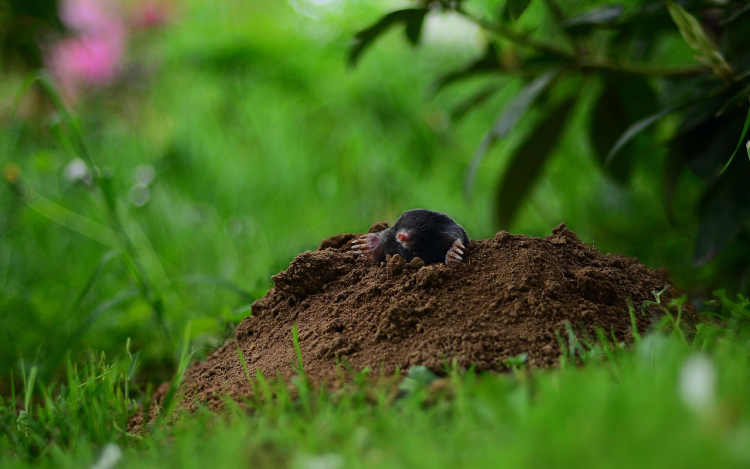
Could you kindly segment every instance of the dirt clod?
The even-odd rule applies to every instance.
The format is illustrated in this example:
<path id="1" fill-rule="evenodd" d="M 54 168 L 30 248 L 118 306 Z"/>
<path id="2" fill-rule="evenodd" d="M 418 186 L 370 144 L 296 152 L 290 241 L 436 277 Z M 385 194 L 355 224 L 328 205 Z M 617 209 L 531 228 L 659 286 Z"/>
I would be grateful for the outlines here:
<path id="1" fill-rule="evenodd" d="M 578 332 L 595 337 L 597 327 L 621 341 L 633 340 L 629 303 L 637 308 L 669 284 L 663 275 L 640 264 L 637 260 L 600 252 L 584 243 L 562 224 L 544 239 L 499 232 L 494 238 L 470 243 L 464 261 L 452 267 L 439 264 L 428 266 L 416 259 L 407 264 L 401 256 L 393 256 L 384 264 L 377 264 L 353 254 L 350 247 L 357 234 L 343 234 L 324 240 L 317 251 L 299 254 L 285 271 L 274 276 L 275 287 L 252 305 L 252 315 L 237 327 L 236 336 L 202 362 L 189 367 L 185 380 L 186 402 L 200 401 L 218 407 L 222 393 L 241 398 L 251 392 L 236 350 L 242 351 L 251 377 L 259 370 L 267 377 L 280 376 L 288 378 L 294 374 L 295 353 L 292 337 L 293 324 L 297 324 L 305 372 L 312 381 L 322 382 L 335 375 L 336 362 L 344 360 L 356 371 L 369 367 L 376 373 L 392 374 L 396 370 L 420 364 L 437 373 L 455 361 L 460 367 L 502 371 L 507 368 L 507 359 L 526 353 L 528 366 L 543 367 L 557 364 L 561 353 L 556 334 L 565 337 L 567 322 Z M 637 314 L 637 328 L 645 330 L 658 310 L 651 306 L 647 315 Z M 661 297 L 668 300 L 677 293 L 671 286 Z M 382 230 L 387 224 L 374 225 L 370 231 Z"/>

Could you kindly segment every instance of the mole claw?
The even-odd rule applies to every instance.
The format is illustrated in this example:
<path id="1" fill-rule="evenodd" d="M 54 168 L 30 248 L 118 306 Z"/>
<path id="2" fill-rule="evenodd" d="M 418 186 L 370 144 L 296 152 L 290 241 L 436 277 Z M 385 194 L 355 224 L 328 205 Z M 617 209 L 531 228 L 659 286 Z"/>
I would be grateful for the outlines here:
<path id="1" fill-rule="evenodd" d="M 445 264 L 450 266 L 461 262 L 466 249 L 460 239 L 456 239 L 453 243 L 451 247 L 446 254 L 445 259 Z"/>

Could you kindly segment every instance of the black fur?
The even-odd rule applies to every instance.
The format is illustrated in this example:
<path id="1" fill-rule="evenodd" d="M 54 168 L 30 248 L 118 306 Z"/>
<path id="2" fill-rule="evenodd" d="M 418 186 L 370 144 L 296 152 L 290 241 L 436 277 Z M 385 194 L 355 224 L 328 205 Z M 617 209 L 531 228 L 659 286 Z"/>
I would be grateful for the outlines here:
<path id="1" fill-rule="evenodd" d="M 422 209 L 414 209 L 403 213 L 393 226 L 380 233 L 380 242 L 382 246 L 382 256 L 398 254 L 408 262 L 415 257 L 419 257 L 424 260 L 426 264 L 444 263 L 446 254 L 456 239 L 460 239 L 464 246 L 468 246 L 470 241 L 464 228 L 447 215 L 443 213 Z M 399 242 L 397 238 L 398 231 L 409 230 L 415 237 L 415 243 L 408 247 Z"/>

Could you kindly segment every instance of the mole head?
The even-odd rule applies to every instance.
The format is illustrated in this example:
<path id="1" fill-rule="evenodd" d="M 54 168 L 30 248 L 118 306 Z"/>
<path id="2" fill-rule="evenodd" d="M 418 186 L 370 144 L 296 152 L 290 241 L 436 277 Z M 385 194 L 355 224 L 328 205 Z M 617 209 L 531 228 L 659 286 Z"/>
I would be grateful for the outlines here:
<path id="1" fill-rule="evenodd" d="M 419 244 L 420 240 L 430 236 L 430 232 L 433 228 L 433 224 L 434 212 L 421 209 L 416 209 L 404 212 L 394 225 L 397 241 L 405 247 L 412 248 Z"/>
<path id="2" fill-rule="evenodd" d="M 396 236 L 399 243 L 407 247 L 408 247 L 414 244 L 416 240 L 416 234 L 409 230 L 399 230 Z"/>

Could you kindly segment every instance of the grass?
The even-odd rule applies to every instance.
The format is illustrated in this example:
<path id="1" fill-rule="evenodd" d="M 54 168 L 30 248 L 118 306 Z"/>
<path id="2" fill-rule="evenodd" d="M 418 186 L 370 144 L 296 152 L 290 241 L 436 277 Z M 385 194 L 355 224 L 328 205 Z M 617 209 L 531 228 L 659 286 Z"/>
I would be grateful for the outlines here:
<path id="1" fill-rule="evenodd" d="M 69 362 L 67 382 L 59 387 L 26 379 L 26 392 L 3 402 L 1 420 L 5 434 L 0 451 L 2 467 L 24 467 L 35 464 L 74 467 L 93 464 L 113 444 L 123 452 L 118 467 L 247 467 L 463 467 L 573 466 L 578 467 L 746 467 L 750 460 L 750 342 L 736 330 L 704 324 L 689 343 L 675 329 L 648 332 L 631 347 L 602 343 L 586 346 L 575 366 L 571 360 L 556 370 L 528 370 L 520 360 L 512 374 L 473 374 L 454 369 L 442 380 L 413 368 L 400 387 L 359 379 L 337 392 L 307 389 L 293 400 L 285 384 L 248 376 L 257 396 L 240 406 L 228 401 L 227 411 L 219 416 L 204 409 L 177 419 L 172 425 L 157 423 L 142 437 L 124 432 L 125 419 L 134 411 L 134 402 L 125 395 L 133 370 L 133 357 L 108 363 L 103 357 L 94 357 L 81 369 Z M 706 365 L 696 369 L 696 360 Z"/>
<path id="2" fill-rule="evenodd" d="M 469 89 L 447 90 L 434 97 L 423 94 L 435 73 L 463 64 L 475 53 L 470 47 L 435 43 L 413 50 L 392 36 L 372 49 L 355 71 L 344 68 L 345 49 L 354 31 L 383 12 L 378 3 L 342 2 L 340 12 L 308 11 L 315 2 L 210 2 L 191 0 L 180 3 L 179 21 L 164 30 L 140 33 L 132 40 L 127 77 L 113 88 L 93 93 L 68 111 L 45 78 L 20 99 L 22 110 L 40 99 L 50 112 L 25 119 L 10 119 L 25 78 L 9 74 L 0 85 L 0 165 L 4 181 L 0 201 L 0 467 L 86 467 L 121 449 L 120 467 L 204 466 L 387 467 L 521 466 L 747 465 L 750 420 L 746 298 L 719 291 L 715 298 L 728 327 L 704 326 L 694 339 L 680 336 L 679 314 L 658 333 L 643 334 L 631 349 L 604 345 L 607 339 L 565 336 L 565 365 L 557 371 L 526 370 L 524 355 L 508 359 L 512 375 L 476 375 L 454 370 L 445 381 L 411 370 L 399 387 L 365 385 L 361 377 L 340 393 L 302 389 L 300 400 L 292 400 L 285 387 L 259 376 L 247 376 L 261 396 L 218 417 L 204 410 L 166 425 L 185 366 L 223 344 L 277 274 L 297 254 L 336 233 L 365 231 L 373 221 L 393 220 L 404 210 L 420 206 L 453 214 L 476 240 L 494 234 L 492 195 L 507 153 L 521 140 L 530 122 L 487 155 L 478 174 L 472 199 L 461 196 L 464 173 L 488 124 L 519 85 L 518 80 L 499 78 L 504 92 L 464 120 L 448 125 L 447 115 Z M 677 226 L 668 225 L 658 203 L 660 169 L 647 157 L 628 191 L 604 179 L 592 161 L 585 132 L 577 131 L 564 138 L 519 217 L 514 232 L 543 236 L 562 220 L 599 249 L 639 256 L 649 267 L 671 266 L 678 282 L 685 287 L 721 282 L 720 265 L 696 272 L 690 267 L 693 180 L 680 181 L 686 202 L 676 210 Z M 708 408 L 693 408 L 681 397 L 680 376 L 695 353 L 707 357 L 717 377 L 715 397 Z M 156 384 L 175 378 L 159 423 L 143 436 L 129 435 L 124 424 L 137 406 L 150 402 Z M 78 158 L 99 172 L 89 181 L 66 177 L 66 168 Z M 580 108 L 572 125 L 585 128 L 589 109 Z M 298 344 L 295 367 L 304 371 Z"/>

